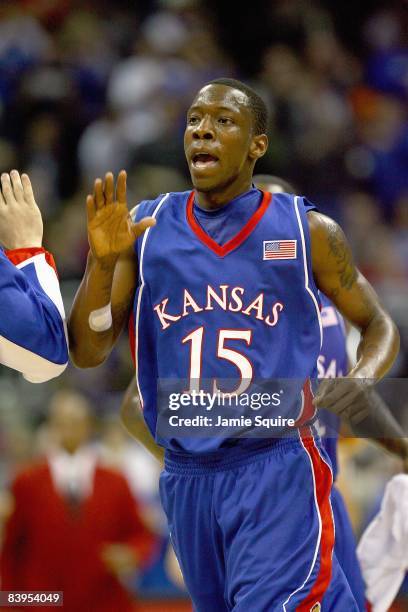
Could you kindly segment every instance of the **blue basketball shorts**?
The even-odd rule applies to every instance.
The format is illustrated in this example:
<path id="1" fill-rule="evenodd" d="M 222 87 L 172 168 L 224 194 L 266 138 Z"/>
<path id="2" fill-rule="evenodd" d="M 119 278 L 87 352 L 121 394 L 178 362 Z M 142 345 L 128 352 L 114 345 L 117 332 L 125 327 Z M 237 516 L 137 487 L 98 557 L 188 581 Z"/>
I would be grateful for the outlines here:
<path id="1" fill-rule="evenodd" d="M 336 537 L 334 550 L 338 561 L 345 575 L 357 604 L 359 610 L 364 611 L 366 610 L 365 588 L 360 566 L 358 560 L 356 552 L 356 542 L 349 516 L 344 500 L 339 490 L 334 486 L 332 490 L 332 505 L 335 524 Z"/>
<path id="2" fill-rule="evenodd" d="M 327 456 L 309 430 L 298 437 L 269 441 L 253 450 L 237 446 L 204 456 L 189 456 L 167 451 L 164 468 L 160 480 L 161 499 L 168 519 L 171 539 L 196 612 L 233 612 L 318 611 L 355 612 L 359 610 L 343 572 L 333 552 L 335 533 L 331 503 L 332 471 Z"/>

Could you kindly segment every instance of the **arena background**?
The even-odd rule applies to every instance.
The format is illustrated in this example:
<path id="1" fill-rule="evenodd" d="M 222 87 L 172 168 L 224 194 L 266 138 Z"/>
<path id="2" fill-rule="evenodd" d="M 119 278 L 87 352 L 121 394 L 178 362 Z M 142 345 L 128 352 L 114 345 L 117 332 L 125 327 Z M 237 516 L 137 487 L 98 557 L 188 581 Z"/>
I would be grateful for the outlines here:
<path id="1" fill-rule="evenodd" d="M 297 184 L 299 190 L 342 225 L 352 245 L 358 265 L 377 290 L 400 328 L 402 349 L 391 375 L 405 378 L 408 373 L 408 46 L 408 4 L 402 1 L 355 3 L 302 0 L 251 1 L 239 9 L 237 3 L 193 0 L 131 1 L 117 0 L 2 0 L 0 7 L 0 171 L 23 170 L 30 175 L 45 222 L 45 246 L 54 253 L 60 274 L 65 305 L 68 312 L 84 268 L 87 251 L 85 197 L 95 177 L 124 168 L 128 171 L 129 209 L 140 200 L 171 190 L 185 190 L 190 184 L 182 143 L 186 109 L 197 89 L 206 81 L 221 76 L 237 77 L 251 84 L 267 101 L 270 113 L 268 154 L 257 164 L 257 173 L 273 173 Z M 90 401 L 99 424 L 96 438 L 106 461 L 124 469 L 134 492 L 148 512 L 154 512 L 158 539 L 166 540 L 157 497 L 158 465 L 121 431 L 117 418 L 120 401 L 133 371 L 125 334 L 105 365 L 85 372 L 71 366 L 59 380 L 37 387 L 24 382 L 20 376 L 3 368 L 0 372 L 0 480 L 2 516 L 7 516 L 8 486 L 17 470 L 45 450 L 44 422 L 50 400 L 57 389 L 75 389 Z M 341 442 L 341 487 L 348 502 L 357 538 L 377 509 L 386 480 L 400 469 L 400 464 L 366 441 L 349 439 Z M 188 609 L 183 591 L 172 582 L 160 560 L 147 575 L 135 576 L 129 587 L 138 590 L 141 610 L 156 610 Z M 408 610 L 408 600 L 401 594 L 398 610 Z"/>

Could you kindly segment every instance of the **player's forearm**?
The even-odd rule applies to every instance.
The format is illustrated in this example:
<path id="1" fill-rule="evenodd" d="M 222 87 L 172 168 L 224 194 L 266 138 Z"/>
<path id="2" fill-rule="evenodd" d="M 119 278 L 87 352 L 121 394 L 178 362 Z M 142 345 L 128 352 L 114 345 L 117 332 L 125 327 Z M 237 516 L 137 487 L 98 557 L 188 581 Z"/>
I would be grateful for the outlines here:
<path id="1" fill-rule="evenodd" d="M 133 380 L 127 390 L 120 409 L 120 415 L 122 424 L 128 433 L 139 442 L 162 464 L 164 460 L 164 450 L 159 446 L 156 443 L 148 429 L 141 413 L 140 405 L 135 382 Z"/>
<path id="2" fill-rule="evenodd" d="M 147 428 L 142 421 L 140 418 L 131 423 L 123 421 L 122 422 L 130 435 L 143 445 L 160 464 L 164 464 L 164 449 L 157 445 Z"/>
<path id="3" fill-rule="evenodd" d="M 68 322 L 71 357 L 76 366 L 83 368 L 95 367 L 104 361 L 112 348 L 114 340 L 114 332 L 112 324 L 107 330 L 95 331 L 90 327 L 90 317 L 91 313 L 105 307 L 110 304 L 115 267 L 117 258 L 111 258 L 105 261 L 96 260 L 89 252 L 85 273 L 74 300 Z"/>
<path id="4" fill-rule="evenodd" d="M 388 451 L 397 456 L 404 462 L 404 466 L 408 466 L 408 437 L 384 401 L 377 392 L 372 391 L 369 397 L 369 411 L 367 417 L 358 424 L 350 423 L 352 429 L 355 434 L 361 437 L 367 437 L 372 439 Z"/>
<path id="5" fill-rule="evenodd" d="M 349 374 L 349 377 L 354 377 L 377 380 L 382 378 L 389 370 L 393 364 L 398 354 L 400 342 L 399 333 L 394 323 L 387 313 L 380 309 L 372 318 L 366 328 L 361 331 L 361 339 L 357 353 L 358 360 L 356 365 Z"/>

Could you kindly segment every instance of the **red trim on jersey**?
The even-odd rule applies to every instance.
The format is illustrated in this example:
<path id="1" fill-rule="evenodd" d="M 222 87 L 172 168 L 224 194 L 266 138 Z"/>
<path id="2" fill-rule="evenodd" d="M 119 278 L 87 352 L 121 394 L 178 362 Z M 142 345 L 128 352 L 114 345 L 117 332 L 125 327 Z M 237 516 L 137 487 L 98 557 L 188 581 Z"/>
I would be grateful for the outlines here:
<path id="1" fill-rule="evenodd" d="M 299 417 L 295 422 L 294 427 L 300 427 L 311 420 L 314 416 L 316 412 L 316 408 L 313 404 L 314 395 L 311 386 L 311 382 L 309 378 L 305 382 L 303 388 L 303 407 Z"/>
<path id="2" fill-rule="evenodd" d="M 241 230 L 231 239 L 222 246 L 216 242 L 205 232 L 197 221 L 194 216 L 193 209 L 195 191 L 192 191 L 187 202 L 187 220 L 192 229 L 199 239 L 218 256 L 223 257 L 241 245 L 248 237 L 262 218 L 268 207 L 273 196 L 268 192 L 262 192 L 263 196 L 261 204 Z"/>
<path id="3" fill-rule="evenodd" d="M 128 325 L 128 331 L 130 347 L 132 359 L 134 366 L 136 365 L 136 356 L 135 354 L 136 350 L 135 341 L 136 343 L 135 334 L 135 319 L 133 311 L 129 318 Z"/>
<path id="4" fill-rule="evenodd" d="M 330 500 L 330 495 L 333 479 L 331 470 L 327 463 L 323 460 L 315 443 L 313 435 L 310 428 L 304 428 L 300 430 L 300 435 L 305 449 L 311 458 L 315 481 L 316 498 L 319 512 L 321 519 L 321 537 L 319 549 L 320 557 L 320 565 L 318 574 L 312 587 L 305 599 L 297 606 L 296 612 L 309 612 L 316 603 L 321 603 L 330 583 L 332 575 L 332 558 L 335 540 L 335 534 L 334 523 Z"/>
<path id="5" fill-rule="evenodd" d="M 36 255 L 44 253 L 47 262 L 55 271 L 58 277 L 57 270 L 53 255 L 47 251 L 42 247 L 27 247 L 25 248 L 21 248 L 15 249 L 5 250 L 5 254 L 10 261 L 16 266 L 25 261 Z"/>

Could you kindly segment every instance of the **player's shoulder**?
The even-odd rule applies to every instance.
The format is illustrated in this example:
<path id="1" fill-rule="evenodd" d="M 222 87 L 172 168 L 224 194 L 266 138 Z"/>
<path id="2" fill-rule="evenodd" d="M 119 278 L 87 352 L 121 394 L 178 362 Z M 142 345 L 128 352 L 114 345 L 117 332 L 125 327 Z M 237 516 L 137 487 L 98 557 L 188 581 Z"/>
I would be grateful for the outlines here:
<path id="1" fill-rule="evenodd" d="M 306 197 L 303 195 L 281 192 L 283 193 L 273 193 L 273 202 L 276 204 L 284 206 L 284 207 L 289 206 L 293 208 L 297 206 L 303 208 L 307 213 L 313 211 L 318 211 L 318 207 Z"/>
<path id="2" fill-rule="evenodd" d="M 142 201 L 131 209 L 130 214 L 133 221 L 137 221 L 146 216 L 152 216 L 157 214 L 159 208 L 162 208 L 165 204 L 166 208 L 172 206 L 176 206 L 187 199 L 191 192 L 191 190 L 181 192 L 171 192 L 159 194 L 155 199 L 147 200 Z"/>

